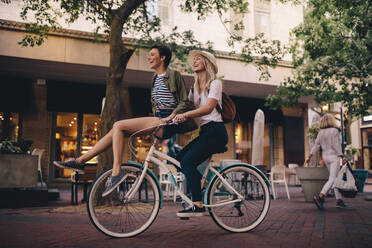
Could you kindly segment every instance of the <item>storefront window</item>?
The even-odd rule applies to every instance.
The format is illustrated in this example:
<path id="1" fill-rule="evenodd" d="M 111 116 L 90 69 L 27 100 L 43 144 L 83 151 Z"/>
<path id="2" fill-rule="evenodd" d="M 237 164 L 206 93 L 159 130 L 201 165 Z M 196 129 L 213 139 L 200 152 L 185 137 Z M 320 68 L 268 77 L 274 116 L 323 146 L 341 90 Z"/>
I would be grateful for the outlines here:
<path id="1" fill-rule="evenodd" d="M 90 150 L 96 143 L 98 140 L 98 132 L 100 121 L 99 115 L 85 114 L 84 113 L 83 120 L 82 136 L 81 143 L 82 141 L 81 148 L 81 154 L 83 154 Z M 97 157 L 93 158 L 86 163 L 88 164 L 96 164 L 97 162 Z"/>
<path id="2" fill-rule="evenodd" d="M 18 113 L 4 112 L 0 112 L 0 136 L 1 140 L 7 140 L 16 142 L 18 140 L 19 130 L 19 115 Z"/>
<path id="3" fill-rule="evenodd" d="M 250 123 L 236 123 L 235 130 L 236 151 L 237 159 L 238 159 L 246 163 L 251 163 L 252 156 L 251 151 L 252 153 L 252 142 L 251 144 L 252 138 L 252 124 Z"/>
<path id="4" fill-rule="evenodd" d="M 270 166 L 270 159 L 272 155 L 274 164 L 282 164 L 284 161 L 283 133 L 283 126 L 273 126 L 273 154 L 271 154 L 270 147 L 270 128 L 269 124 L 265 124 L 264 129 L 264 135 L 263 139 L 264 143 L 263 152 L 263 165 L 266 165 L 269 170 Z M 235 131 L 236 153 L 237 159 L 238 159 L 246 163 L 252 163 L 252 138 L 253 132 L 252 127 L 252 123 L 246 123 L 235 123 Z"/>
<path id="5" fill-rule="evenodd" d="M 77 152 L 77 114 L 73 113 L 58 113 L 57 117 L 56 126 L 56 137 L 55 160 L 60 161 L 67 161 L 68 159 L 77 157 L 78 153 Z M 55 178 L 62 177 L 69 177 L 73 171 L 71 170 L 59 168 L 56 167 L 55 174 Z"/>
<path id="6" fill-rule="evenodd" d="M 364 169 L 371 169 L 372 157 L 372 128 L 365 128 L 367 129 L 362 129 L 362 153 L 364 165 Z"/>

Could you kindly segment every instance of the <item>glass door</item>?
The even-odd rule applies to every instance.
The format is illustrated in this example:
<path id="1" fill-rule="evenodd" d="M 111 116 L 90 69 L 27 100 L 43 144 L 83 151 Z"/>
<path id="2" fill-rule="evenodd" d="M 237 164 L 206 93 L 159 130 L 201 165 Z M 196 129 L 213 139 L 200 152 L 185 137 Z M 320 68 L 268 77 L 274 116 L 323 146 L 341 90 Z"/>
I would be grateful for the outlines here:
<path id="1" fill-rule="evenodd" d="M 83 119 L 82 137 L 81 140 L 81 154 L 83 154 L 87 152 L 97 143 L 98 139 L 98 129 L 100 124 L 100 120 L 99 115 L 88 114 L 84 114 Z M 97 164 L 97 157 L 93 157 L 91 160 L 87 161 L 86 165 L 87 164 L 91 164 L 92 165 Z"/>
<path id="2" fill-rule="evenodd" d="M 100 115 L 77 113 L 69 113 L 59 112 L 52 115 L 54 116 L 53 123 L 53 129 L 52 134 L 55 138 L 52 142 L 52 147 L 54 148 L 51 152 L 51 161 L 66 161 L 72 158 L 75 158 L 89 151 L 98 141 L 98 132 L 100 121 Z M 60 168 L 55 166 L 51 162 L 51 171 L 55 179 L 69 178 L 73 172 L 72 170 Z M 98 159 L 94 157 L 85 164 L 95 165 Z"/>
<path id="3" fill-rule="evenodd" d="M 72 158 L 76 158 L 78 154 L 77 146 L 78 122 L 78 115 L 75 113 L 57 113 L 56 127 L 55 138 L 56 139 L 55 146 L 55 159 L 53 160 L 60 161 L 66 161 Z M 64 169 L 55 166 L 55 175 L 54 173 L 55 178 L 67 178 L 71 176 L 72 170 Z"/>

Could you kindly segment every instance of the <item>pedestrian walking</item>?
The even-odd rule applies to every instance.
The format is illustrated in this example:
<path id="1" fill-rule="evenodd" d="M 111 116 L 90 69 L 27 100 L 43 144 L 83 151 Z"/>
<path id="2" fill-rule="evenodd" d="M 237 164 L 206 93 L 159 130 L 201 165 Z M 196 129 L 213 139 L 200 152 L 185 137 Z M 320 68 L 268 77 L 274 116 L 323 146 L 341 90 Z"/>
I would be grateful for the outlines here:
<path id="1" fill-rule="evenodd" d="M 340 131 L 336 124 L 336 121 L 333 115 L 327 113 L 321 118 L 320 123 L 320 130 L 315 141 L 315 144 L 310 153 L 309 158 L 305 161 L 308 163 L 313 155 L 321 149 L 322 151 L 322 157 L 325 164 L 329 172 L 329 176 L 328 180 L 324 186 L 319 194 L 314 196 L 314 202 L 319 209 L 324 209 L 325 197 L 332 186 L 337 176 L 337 174 L 340 168 L 340 159 L 342 159 L 344 164 L 347 162 L 342 152 Z M 338 189 L 334 188 L 335 195 L 336 199 L 336 207 L 341 207 L 343 208 L 347 206 L 345 202 L 343 201 L 342 196 Z"/>

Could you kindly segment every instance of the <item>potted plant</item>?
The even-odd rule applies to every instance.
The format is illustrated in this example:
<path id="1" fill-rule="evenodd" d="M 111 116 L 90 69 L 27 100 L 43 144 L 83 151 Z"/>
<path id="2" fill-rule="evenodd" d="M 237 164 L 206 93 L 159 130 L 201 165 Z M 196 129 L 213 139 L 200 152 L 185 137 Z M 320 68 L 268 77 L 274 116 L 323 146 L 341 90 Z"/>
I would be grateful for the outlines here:
<path id="1" fill-rule="evenodd" d="M 358 192 L 362 192 L 364 191 L 364 187 L 365 181 L 368 176 L 368 170 L 360 169 L 353 169 L 353 171 L 356 177 L 357 177 L 358 185 L 357 183 Z M 354 147 L 354 146 L 350 144 L 345 147 L 345 157 L 352 163 L 350 164 L 354 164 L 354 160 L 355 156 L 359 156 L 360 154 L 358 148 Z"/>
<path id="2" fill-rule="evenodd" d="M 329 175 L 327 168 L 319 166 L 320 155 L 316 153 L 311 161 L 310 166 L 301 166 L 296 168 L 296 174 L 300 181 L 303 192 L 305 197 L 305 201 L 309 202 L 313 200 L 313 196 L 319 194 L 322 188 L 328 179 Z M 314 146 L 315 140 L 320 130 L 319 126 L 319 122 L 314 122 L 309 128 L 307 132 L 310 142 L 310 150 Z"/>
<path id="3" fill-rule="evenodd" d="M 37 186 L 37 182 L 38 176 L 37 172 L 38 168 L 38 157 L 30 155 L 29 149 L 32 143 L 32 140 L 25 140 L 21 139 L 17 142 L 5 141 L 0 141 L 0 188 L 32 188 Z"/>

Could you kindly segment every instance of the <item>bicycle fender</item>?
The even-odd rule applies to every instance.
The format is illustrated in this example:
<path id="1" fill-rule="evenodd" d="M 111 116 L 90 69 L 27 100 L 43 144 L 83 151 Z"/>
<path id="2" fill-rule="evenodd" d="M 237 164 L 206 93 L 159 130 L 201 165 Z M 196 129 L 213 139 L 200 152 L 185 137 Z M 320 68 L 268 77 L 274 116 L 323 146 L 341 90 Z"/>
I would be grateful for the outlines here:
<path id="1" fill-rule="evenodd" d="M 163 203 L 163 194 L 161 188 L 160 183 L 158 179 L 154 173 L 149 169 L 147 169 L 147 170 L 151 176 L 155 181 L 159 189 L 159 194 L 160 205 L 159 203 L 160 209 L 162 209 Z M 143 164 L 135 161 L 128 160 L 127 163 L 138 168 L 143 169 Z"/>
<path id="2" fill-rule="evenodd" d="M 270 190 L 271 184 L 269 180 L 263 172 L 256 167 L 252 165 L 245 163 L 238 163 L 236 164 L 230 164 L 223 166 L 215 168 L 218 172 L 220 172 L 231 167 L 239 166 L 241 165 L 246 166 L 257 172 L 260 176 L 261 175 L 265 182 L 269 188 Z M 208 204 L 207 200 L 209 188 L 211 184 L 217 176 L 218 175 L 214 174 L 211 179 L 208 183 L 204 192 L 203 197 L 203 202 L 204 204 Z"/>

